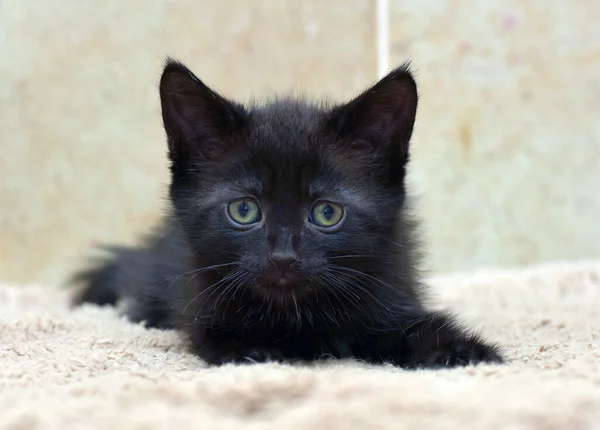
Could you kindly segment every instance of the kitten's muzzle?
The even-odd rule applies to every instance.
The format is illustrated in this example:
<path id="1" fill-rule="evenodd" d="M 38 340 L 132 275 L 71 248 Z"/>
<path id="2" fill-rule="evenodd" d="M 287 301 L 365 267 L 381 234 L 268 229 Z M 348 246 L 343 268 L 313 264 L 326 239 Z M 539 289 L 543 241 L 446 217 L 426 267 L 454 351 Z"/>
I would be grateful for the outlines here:
<path id="1" fill-rule="evenodd" d="M 293 268 L 297 261 L 297 257 L 295 253 L 291 252 L 273 252 L 270 257 L 271 269 L 270 277 L 280 286 L 286 286 L 298 279 L 297 275 L 293 273 Z"/>

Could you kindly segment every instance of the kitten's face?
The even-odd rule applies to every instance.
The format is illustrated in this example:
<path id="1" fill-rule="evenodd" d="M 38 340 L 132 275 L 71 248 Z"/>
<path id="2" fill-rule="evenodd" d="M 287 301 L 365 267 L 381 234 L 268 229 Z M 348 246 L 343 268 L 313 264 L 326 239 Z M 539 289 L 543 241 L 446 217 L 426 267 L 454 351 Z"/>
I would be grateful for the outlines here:
<path id="1" fill-rule="evenodd" d="M 342 282 L 359 285 L 361 278 L 378 273 L 388 263 L 404 195 L 404 176 L 416 105 L 414 83 L 408 73 L 390 77 L 382 85 L 396 91 L 360 97 L 348 104 L 331 109 L 319 109 L 298 101 L 280 100 L 265 106 L 245 109 L 218 96 L 176 63 L 166 68 L 161 84 L 165 128 L 169 136 L 173 178 L 171 191 L 174 205 L 195 251 L 203 265 L 220 265 L 228 285 L 248 286 L 264 296 L 295 299 Z"/>
<path id="2" fill-rule="evenodd" d="M 219 261 L 240 261 L 240 268 L 254 275 L 260 288 L 267 288 L 278 294 L 312 285 L 315 289 L 334 273 L 348 277 L 339 267 L 356 266 L 390 246 L 381 238 L 392 235 L 397 206 L 403 196 L 386 193 L 370 175 L 361 170 L 359 161 L 341 158 L 339 147 L 310 126 L 319 119 L 311 111 L 300 121 L 289 112 L 270 114 L 258 111 L 249 115 L 248 133 L 239 135 L 235 144 L 238 149 L 203 166 L 205 174 L 195 176 L 186 186 L 192 196 L 183 206 L 193 213 L 193 221 L 185 227 L 193 231 L 193 244 L 198 252 L 211 257 L 219 254 Z M 291 105 L 281 109 L 302 111 L 302 106 Z"/>

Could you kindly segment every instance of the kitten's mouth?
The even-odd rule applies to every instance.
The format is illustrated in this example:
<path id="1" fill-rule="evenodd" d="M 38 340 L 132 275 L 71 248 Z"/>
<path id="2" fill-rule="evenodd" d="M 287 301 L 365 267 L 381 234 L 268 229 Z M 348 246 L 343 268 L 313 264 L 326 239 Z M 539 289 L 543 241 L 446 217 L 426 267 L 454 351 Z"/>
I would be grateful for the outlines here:
<path id="1" fill-rule="evenodd" d="M 293 282 L 292 275 L 284 273 L 282 273 L 281 276 L 277 282 L 277 286 L 282 287 L 286 287 L 290 285 Z"/>
<path id="2" fill-rule="evenodd" d="M 273 273 L 269 277 L 269 284 L 275 287 L 288 288 L 292 287 L 298 284 L 299 276 L 291 272 L 285 271 L 286 272 L 278 271 Z"/>
<path id="3" fill-rule="evenodd" d="M 257 286 L 257 291 L 264 296 L 266 300 L 276 303 L 286 309 L 293 307 L 298 306 L 298 300 L 301 300 L 308 293 L 310 293 L 310 287 L 307 287 L 306 280 L 299 274 L 291 272 L 283 272 L 279 271 L 267 274 Z"/>

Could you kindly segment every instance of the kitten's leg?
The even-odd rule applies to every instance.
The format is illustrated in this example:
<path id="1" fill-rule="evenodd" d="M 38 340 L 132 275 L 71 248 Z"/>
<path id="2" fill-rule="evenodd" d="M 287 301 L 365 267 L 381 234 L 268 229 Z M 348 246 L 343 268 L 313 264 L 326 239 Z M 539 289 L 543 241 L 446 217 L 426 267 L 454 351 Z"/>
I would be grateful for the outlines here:
<path id="1" fill-rule="evenodd" d="M 483 340 L 479 335 L 472 333 L 461 327 L 452 316 L 441 313 L 430 313 L 412 323 L 412 327 L 406 329 L 406 340 L 410 358 L 408 362 L 408 367 L 449 367 L 470 365 L 484 362 L 499 363 L 503 361 L 498 347 Z"/>
<path id="2" fill-rule="evenodd" d="M 172 312 L 170 312 L 170 307 L 164 296 L 164 292 L 158 289 L 154 289 L 149 286 L 144 291 L 138 292 L 129 300 L 127 311 L 127 315 L 130 321 L 138 323 L 143 322 L 146 327 L 162 329 L 172 329 L 177 326 L 172 320 Z"/>
<path id="3" fill-rule="evenodd" d="M 69 284 L 82 285 L 81 289 L 77 291 L 73 298 L 72 302 L 75 307 L 86 303 L 96 304 L 101 306 L 108 305 L 115 305 L 121 297 L 121 294 L 117 287 L 116 278 L 118 271 L 117 263 L 113 261 L 79 272 L 70 279 Z"/>
<path id="4" fill-rule="evenodd" d="M 81 289 L 74 295 L 72 302 L 73 306 L 79 306 L 85 303 L 100 305 L 115 305 L 121 300 L 125 300 L 126 308 L 126 314 L 129 320 L 136 323 L 144 322 L 147 327 L 160 328 L 172 328 L 169 316 L 168 307 L 163 286 L 169 284 L 155 282 L 151 276 L 151 262 L 142 252 L 135 250 L 120 251 L 111 259 L 96 266 L 80 272 L 71 279 L 70 284 L 81 285 Z"/>
<path id="5" fill-rule="evenodd" d="M 503 359 L 497 346 L 486 342 L 477 335 L 462 328 L 452 316 L 441 313 L 433 312 L 407 319 L 407 323 L 379 337 L 375 348 L 376 354 L 370 354 L 384 361 L 408 368 L 433 368 L 463 366 L 485 362 L 494 363 L 502 363 Z"/>
<path id="6" fill-rule="evenodd" d="M 241 364 L 246 364 L 272 362 L 290 362 L 296 359 L 287 354 L 282 350 L 265 345 L 261 345 L 251 342 L 245 342 L 242 337 L 231 335 L 217 335 L 208 331 L 200 330 L 195 331 L 192 329 L 191 334 L 194 353 L 204 360 L 210 365 L 221 365 L 230 363 Z"/>

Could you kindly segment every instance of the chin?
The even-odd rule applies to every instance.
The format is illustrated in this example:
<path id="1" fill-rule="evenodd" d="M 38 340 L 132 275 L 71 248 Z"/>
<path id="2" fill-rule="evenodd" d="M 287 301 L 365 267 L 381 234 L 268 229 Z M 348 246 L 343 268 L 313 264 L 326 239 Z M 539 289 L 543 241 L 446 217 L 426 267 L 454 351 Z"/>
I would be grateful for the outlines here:
<path id="1" fill-rule="evenodd" d="M 308 281 L 300 276 L 293 274 L 287 274 L 284 276 L 265 276 L 260 278 L 254 287 L 256 292 L 264 299 L 276 304 L 286 306 L 297 306 L 299 300 L 309 295 L 312 290 Z"/>

